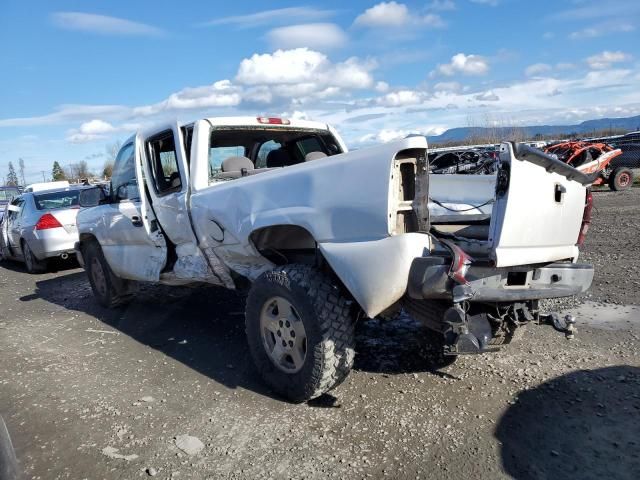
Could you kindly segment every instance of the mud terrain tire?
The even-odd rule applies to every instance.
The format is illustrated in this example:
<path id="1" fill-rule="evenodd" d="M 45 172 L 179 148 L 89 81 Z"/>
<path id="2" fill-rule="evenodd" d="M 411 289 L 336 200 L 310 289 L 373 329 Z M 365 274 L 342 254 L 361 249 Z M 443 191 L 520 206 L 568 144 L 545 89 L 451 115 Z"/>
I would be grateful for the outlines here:
<path id="1" fill-rule="evenodd" d="M 85 264 L 85 268 L 92 288 L 93 294 L 101 305 L 108 308 L 114 308 L 125 304 L 132 300 L 133 296 L 132 291 L 132 282 L 120 278 L 115 275 L 109 266 L 98 243 L 94 241 L 87 243 L 83 248 L 83 255 Z"/>
<path id="2" fill-rule="evenodd" d="M 612 172 L 609 178 L 609 185 L 611 190 L 616 191 L 622 191 L 627 189 L 631 187 L 633 183 L 633 172 L 628 168 L 622 167 L 618 168 Z"/>
<path id="3" fill-rule="evenodd" d="M 318 397 L 341 383 L 347 376 L 352 368 L 355 354 L 354 326 L 350 304 L 328 277 L 310 266 L 291 264 L 265 273 L 254 282 L 247 298 L 245 315 L 246 333 L 250 351 L 256 366 L 266 383 L 278 394 L 293 402 L 302 402 Z M 296 342 L 304 334 L 304 358 L 299 354 L 296 362 L 292 354 L 280 351 L 276 353 L 276 343 Z M 287 314 L 292 322 L 285 325 L 279 320 Z M 299 332 L 294 336 L 289 335 L 294 331 Z"/>

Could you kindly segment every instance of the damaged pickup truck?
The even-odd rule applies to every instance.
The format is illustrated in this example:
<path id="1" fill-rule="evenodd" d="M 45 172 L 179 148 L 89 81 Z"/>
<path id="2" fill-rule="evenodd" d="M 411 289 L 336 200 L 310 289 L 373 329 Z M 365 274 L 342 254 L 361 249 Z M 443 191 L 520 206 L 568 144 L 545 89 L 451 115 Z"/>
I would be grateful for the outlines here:
<path id="1" fill-rule="evenodd" d="M 350 152 L 332 127 L 316 122 L 263 117 L 257 118 L 211 118 L 184 125 L 170 124 L 130 137 L 117 156 L 108 196 L 99 187 L 82 192 L 82 206 L 77 218 L 80 239 L 76 249 L 99 303 L 112 308 L 133 298 L 137 282 L 156 282 L 172 285 L 205 282 L 233 289 L 247 289 L 245 320 L 249 351 L 264 380 L 277 392 L 292 401 L 307 401 L 335 387 L 346 378 L 354 362 L 354 327 L 357 320 L 403 309 L 440 335 L 447 355 L 485 352 L 510 341 L 519 325 L 540 320 L 539 299 L 569 296 L 588 290 L 594 275 L 592 266 L 576 262 L 590 219 L 590 178 L 565 164 L 528 147 L 505 143 L 500 146 L 498 173 L 488 175 L 428 174 L 426 138 L 416 137 Z"/>

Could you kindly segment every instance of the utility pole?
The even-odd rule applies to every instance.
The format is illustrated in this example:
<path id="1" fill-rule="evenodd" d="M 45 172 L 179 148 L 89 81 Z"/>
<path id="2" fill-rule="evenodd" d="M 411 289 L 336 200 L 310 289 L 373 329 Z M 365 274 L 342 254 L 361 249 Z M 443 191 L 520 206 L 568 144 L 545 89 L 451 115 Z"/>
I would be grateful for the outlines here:
<path id="1" fill-rule="evenodd" d="M 45 171 L 41 171 L 43 178 L 43 182 L 46 182 L 45 173 Z"/>

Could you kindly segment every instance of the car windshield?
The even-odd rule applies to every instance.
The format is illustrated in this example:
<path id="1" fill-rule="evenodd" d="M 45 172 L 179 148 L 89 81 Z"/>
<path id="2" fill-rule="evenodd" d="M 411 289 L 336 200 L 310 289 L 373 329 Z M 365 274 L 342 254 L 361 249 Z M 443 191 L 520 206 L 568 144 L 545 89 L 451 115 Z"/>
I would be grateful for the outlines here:
<path id="1" fill-rule="evenodd" d="M 19 194 L 20 193 L 18 189 L 16 188 L 2 188 L 4 189 L 0 189 L 0 201 L 8 201 Z"/>
<path id="2" fill-rule="evenodd" d="M 79 198 L 80 190 L 70 190 L 66 191 L 61 191 L 34 195 L 35 205 L 38 210 L 47 210 L 65 208 L 72 208 L 74 207 L 79 208 Z"/>

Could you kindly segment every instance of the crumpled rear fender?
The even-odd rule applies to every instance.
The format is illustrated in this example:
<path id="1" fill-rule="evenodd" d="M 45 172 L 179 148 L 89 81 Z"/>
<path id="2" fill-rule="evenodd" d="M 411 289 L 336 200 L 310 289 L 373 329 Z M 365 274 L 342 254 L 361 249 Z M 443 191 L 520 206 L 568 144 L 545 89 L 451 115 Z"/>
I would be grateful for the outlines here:
<path id="1" fill-rule="evenodd" d="M 430 235 L 419 233 L 406 233 L 377 240 L 339 243 L 335 242 L 319 243 L 319 248 L 334 271 L 367 315 L 372 318 L 391 306 L 403 296 L 407 288 L 410 267 L 414 258 L 430 254 Z"/>

